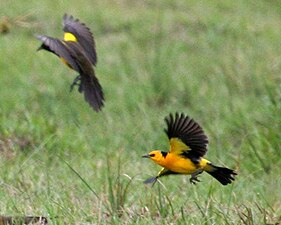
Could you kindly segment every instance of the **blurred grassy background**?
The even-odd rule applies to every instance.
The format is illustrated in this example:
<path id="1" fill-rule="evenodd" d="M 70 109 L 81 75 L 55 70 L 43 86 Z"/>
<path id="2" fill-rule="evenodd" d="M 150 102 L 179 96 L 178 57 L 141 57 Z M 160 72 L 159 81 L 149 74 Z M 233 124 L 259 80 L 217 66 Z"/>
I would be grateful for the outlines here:
<path id="1" fill-rule="evenodd" d="M 0 212 L 4 215 L 43 215 L 52 218 L 50 224 L 150 224 L 276 224 L 281 222 L 281 143 L 281 58 L 280 31 L 281 17 L 281 1 L 194 1 L 174 0 L 136 1 L 132 0 L 106 1 L 34 1 L 0 0 L 0 20 L 1 26 L 0 47 Z M 186 112 L 202 125 L 210 139 L 208 158 L 216 164 L 238 169 L 239 175 L 233 185 L 223 187 L 208 175 L 202 173 L 199 185 L 192 186 L 186 176 L 167 177 L 161 180 L 164 185 L 156 184 L 153 188 L 143 185 L 142 181 L 158 172 L 159 167 L 139 157 L 155 148 L 168 150 L 168 143 L 164 133 L 164 118 L 169 112 Z M 66 11 L 87 24 L 94 33 L 98 55 L 97 75 L 104 89 L 106 100 L 102 113 L 97 114 L 90 108 L 77 91 L 69 92 L 69 86 L 77 74 L 63 65 L 56 57 L 46 52 L 36 52 L 39 42 L 34 38 L 34 34 L 44 34 L 55 37 L 62 37 L 62 16 Z"/>

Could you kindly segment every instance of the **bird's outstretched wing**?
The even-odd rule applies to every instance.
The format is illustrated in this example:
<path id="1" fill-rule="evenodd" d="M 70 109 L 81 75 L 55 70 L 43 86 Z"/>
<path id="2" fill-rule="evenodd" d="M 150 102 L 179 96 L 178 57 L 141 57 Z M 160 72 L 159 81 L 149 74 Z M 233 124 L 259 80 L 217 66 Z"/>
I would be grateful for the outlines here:
<path id="1" fill-rule="evenodd" d="M 165 131 L 169 139 L 170 145 L 170 152 L 184 156 L 195 160 L 201 157 L 205 154 L 207 150 L 208 138 L 199 124 L 189 117 L 182 114 L 176 113 L 174 117 L 171 113 L 165 119 L 167 125 L 167 129 Z"/>
<path id="2" fill-rule="evenodd" d="M 75 60 L 70 53 L 68 48 L 64 43 L 64 42 L 58 39 L 43 35 L 38 35 L 37 38 L 38 40 L 42 41 L 42 45 L 37 49 L 39 50 L 44 49 L 53 53 L 64 60 L 71 68 L 78 72 L 80 72 L 79 67 L 76 62 Z"/>
<path id="3" fill-rule="evenodd" d="M 70 33 L 74 35 L 80 45 L 81 45 L 85 52 L 87 56 L 93 65 L 96 65 L 97 61 L 97 57 L 95 43 L 93 35 L 89 28 L 83 23 L 76 19 L 72 16 L 67 14 L 65 14 L 63 18 L 63 28 L 64 32 Z"/>
<path id="4" fill-rule="evenodd" d="M 75 79 L 73 84 L 71 85 L 71 89 L 75 84 L 79 84 L 79 92 L 83 92 L 85 99 L 89 104 L 95 111 L 100 111 L 103 105 L 104 99 L 103 91 L 101 86 L 96 76 L 93 68 L 91 63 L 88 58 L 85 54 L 83 50 L 81 50 L 81 45 L 76 42 L 68 42 L 62 41 L 58 39 L 42 35 L 36 37 L 44 43 L 40 46 L 38 50 L 43 49 L 51 52 L 55 54 L 62 59 L 66 64 L 79 73 L 79 77 Z"/>

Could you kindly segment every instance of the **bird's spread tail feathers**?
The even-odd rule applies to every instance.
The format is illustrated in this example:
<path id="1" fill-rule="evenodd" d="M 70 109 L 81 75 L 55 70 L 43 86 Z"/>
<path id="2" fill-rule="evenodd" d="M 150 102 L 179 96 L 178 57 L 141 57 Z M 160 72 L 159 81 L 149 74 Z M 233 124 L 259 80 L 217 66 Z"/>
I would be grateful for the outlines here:
<path id="1" fill-rule="evenodd" d="M 210 167 L 213 169 L 206 171 L 208 173 L 220 182 L 221 184 L 226 185 L 232 183 L 235 179 L 235 175 L 237 175 L 237 173 L 233 170 L 223 167 L 218 167 L 211 164 Z"/>
<path id="2" fill-rule="evenodd" d="M 85 99 L 90 105 L 94 110 L 99 111 L 103 105 L 104 98 L 102 89 L 100 84 L 96 78 L 97 77 L 87 77 L 81 76 L 81 83 L 79 89 L 78 89 L 80 93 L 84 91 L 84 95 Z"/>

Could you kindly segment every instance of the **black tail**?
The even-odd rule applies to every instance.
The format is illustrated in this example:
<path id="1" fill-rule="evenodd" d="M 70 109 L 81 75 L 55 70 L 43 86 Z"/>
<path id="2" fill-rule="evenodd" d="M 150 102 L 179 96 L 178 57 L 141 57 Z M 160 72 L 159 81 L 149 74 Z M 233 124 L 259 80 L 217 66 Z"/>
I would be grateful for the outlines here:
<path id="1" fill-rule="evenodd" d="M 84 92 L 84 97 L 85 99 L 95 111 L 100 111 L 102 107 L 104 104 L 104 97 L 101 85 L 100 84 L 96 77 L 87 77 L 81 76 L 81 83 L 79 89 L 79 93 Z"/>
<path id="2" fill-rule="evenodd" d="M 218 167 L 213 165 L 209 165 L 212 167 L 212 171 L 205 171 L 208 173 L 220 182 L 221 184 L 226 185 L 232 183 L 235 179 L 235 175 L 237 175 L 237 173 L 233 170 L 223 167 Z"/>

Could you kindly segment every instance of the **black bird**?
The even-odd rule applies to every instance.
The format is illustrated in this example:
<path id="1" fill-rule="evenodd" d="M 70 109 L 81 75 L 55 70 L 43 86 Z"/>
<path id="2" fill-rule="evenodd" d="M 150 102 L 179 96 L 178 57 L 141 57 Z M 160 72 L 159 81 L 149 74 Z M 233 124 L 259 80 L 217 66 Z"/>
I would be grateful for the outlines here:
<path id="1" fill-rule="evenodd" d="M 97 57 L 93 35 L 88 27 L 77 19 L 70 15 L 65 14 L 63 17 L 63 21 L 64 39 L 62 40 L 43 35 L 38 35 L 37 38 L 42 41 L 42 45 L 37 49 L 39 50 L 43 49 L 53 53 L 59 57 L 67 66 L 74 70 L 78 72 L 79 74 L 74 80 L 70 88 L 71 91 L 75 85 L 78 85 L 78 90 L 80 93 L 84 93 L 84 98 L 95 111 L 100 111 L 102 106 L 104 105 L 104 96 L 102 88 L 95 74 L 93 66 L 95 66 L 97 62 Z"/>

